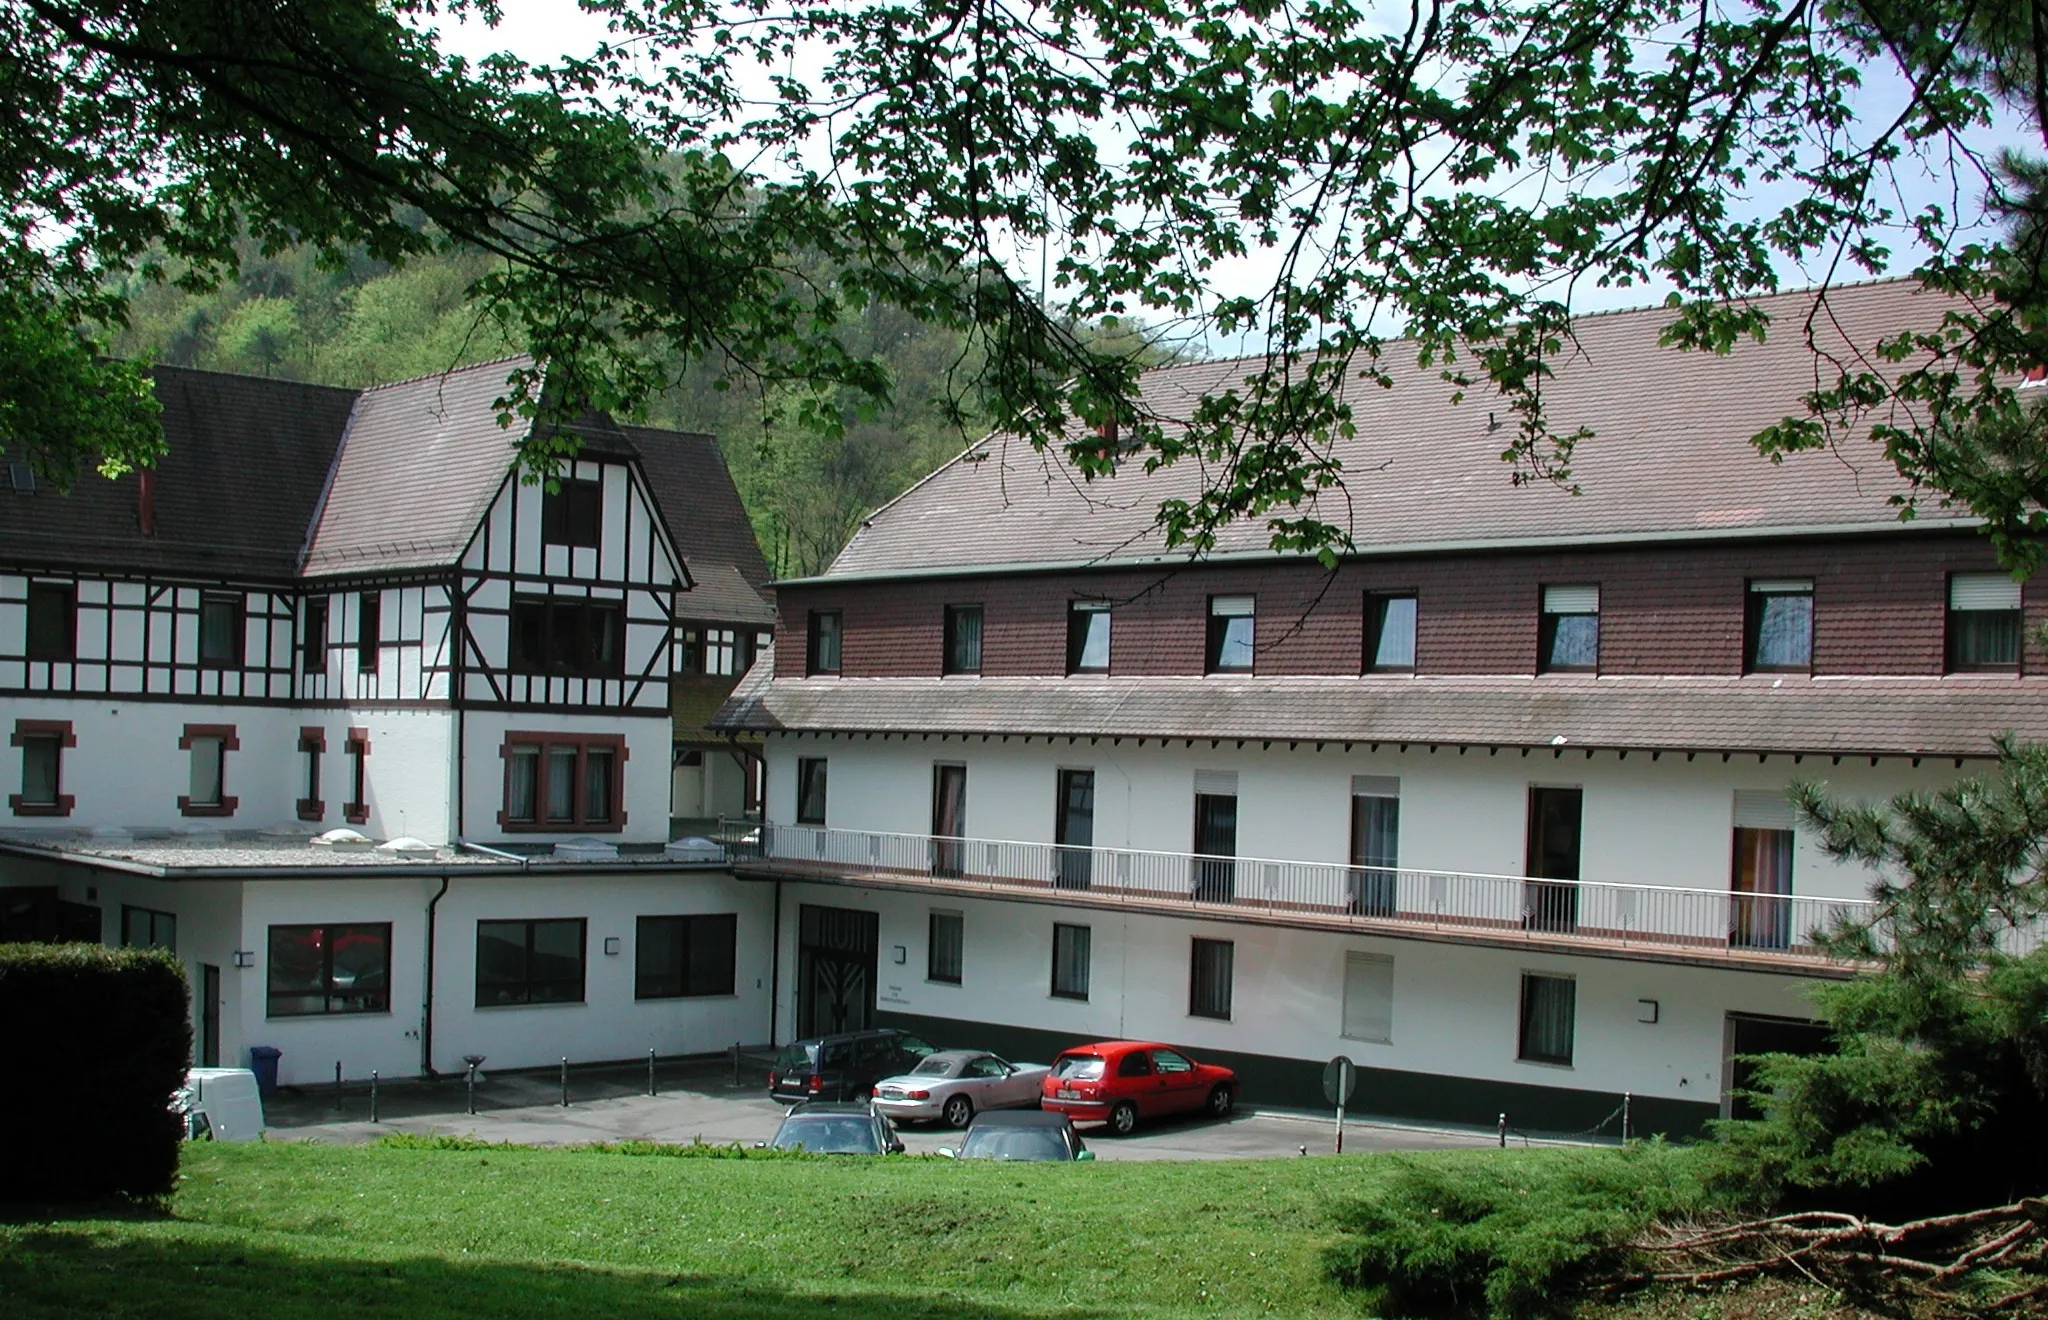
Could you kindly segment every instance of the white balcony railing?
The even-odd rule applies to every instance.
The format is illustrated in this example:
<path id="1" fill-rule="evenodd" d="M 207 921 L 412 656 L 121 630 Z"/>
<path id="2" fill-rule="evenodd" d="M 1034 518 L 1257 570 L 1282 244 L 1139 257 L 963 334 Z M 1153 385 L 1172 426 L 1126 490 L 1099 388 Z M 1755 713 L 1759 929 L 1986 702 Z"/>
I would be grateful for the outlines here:
<path id="1" fill-rule="evenodd" d="M 722 839 L 734 860 L 770 862 L 798 871 L 917 878 L 994 890 L 1071 891 L 1097 898 L 1187 905 L 1191 910 L 1306 915 L 1447 930 L 1617 942 L 1683 949 L 1819 955 L 1813 933 L 1868 914 L 1869 900 L 1755 895 L 1695 889 L 1099 848 L 735 822 Z"/>

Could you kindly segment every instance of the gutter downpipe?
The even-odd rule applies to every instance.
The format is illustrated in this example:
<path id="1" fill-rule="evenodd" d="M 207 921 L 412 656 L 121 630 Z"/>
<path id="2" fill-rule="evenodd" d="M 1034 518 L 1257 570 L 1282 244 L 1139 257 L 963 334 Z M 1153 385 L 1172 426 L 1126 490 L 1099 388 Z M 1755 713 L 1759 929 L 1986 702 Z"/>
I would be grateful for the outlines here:
<path id="1" fill-rule="evenodd" d="M 779 1043 L 778 1030 L 780 943 L 780 932 L 782 909 L 782 881 L 778 877 L 774 882 L 771 939 L 770 1016 L 769 1045 L 774 1046 Z"/>
<path id="2" fill-rule="evenodd" d="M 429 1079 L 438 1076 L 432 1064 L 437 905 L 450 889 L 451 877 L 445 870 L 441 877 L 440 888 L 429 901 L 426 908 L 425 959 L 425 992 L 421 1035 L 422 1057 L 422 1074 Z"/>

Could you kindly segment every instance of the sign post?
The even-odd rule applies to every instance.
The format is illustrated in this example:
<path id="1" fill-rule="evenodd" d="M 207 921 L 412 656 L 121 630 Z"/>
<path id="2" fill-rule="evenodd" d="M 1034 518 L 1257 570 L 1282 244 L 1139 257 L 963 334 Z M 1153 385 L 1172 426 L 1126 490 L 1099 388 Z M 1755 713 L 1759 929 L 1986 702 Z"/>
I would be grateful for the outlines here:
<path id="1" fill-rule="evenodd" d="M 1338 1055 L 1327 1064 L 1323 1074 L 1323 1088 L 1326 1096 L 1336 1107 L 1335 1154 L 1343 1153 L 1343 1124 L 1346 1105 L 1353 1093 L 1356 1083 L 1356 1065 L 1348 1056 Z"/>

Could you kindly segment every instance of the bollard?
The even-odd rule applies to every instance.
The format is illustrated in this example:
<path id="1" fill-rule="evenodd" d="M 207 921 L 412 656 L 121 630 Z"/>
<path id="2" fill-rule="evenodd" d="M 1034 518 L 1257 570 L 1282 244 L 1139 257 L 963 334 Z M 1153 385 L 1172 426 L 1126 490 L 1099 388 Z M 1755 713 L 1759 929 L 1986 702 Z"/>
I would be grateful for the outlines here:
<path id="1" fill-rule="evenodd" d="M 1621 1137 L 1625 1146 L 1630 1139 L 1631 1133 L 1631 1113 L 1632 1093 L 1624 1091 L 1621 1119 Z"/>
<path id="2" fill-rule="evenodd" d="M 379 1112 L 379 1073 L 373 1069 L 371 1077 L 370 1100 L 370 1121 L 374 1124 L 380 1123 Z"/>
<path id="3" fill-rule="evenodd" d="M 568 1068 L 568 1061 L 565 1056 L 561 1059 L 560 1070 L 560 1107 L 569 1107 Z"/>
<path id="4" fill-rule="evenodd" d="M 333 1101 L 334 1107 L 338 1112 L 342 1107 L 343 1070 L 341 1061 L 337 1060 L 335 1064 L 334 1077 L 334 1092 Z"/>
<path id="5" fill-rule="evenodd" d="M 467 1099 L 467 1113 L 472 1116 L 476 1115 L 475 1098 L 475 1092 L 477 1065 L 470 1062 L 467 1067 L 466 1077 Z"/>
<path id="6" fill-rule="evenodd" d="M 736 1040 L 730 1048 L 732 1071 L 732 1085 L 736 1088 L 741 1085 L 741 1045 Z"/>
<path id="7" fill-rule="evenodd" d="M 657 1094 L 656 1083 L 656 1051 L 651 1048 L 648 1052 L 648 1072 L 647 1093 L 651 1098 Z"/>
<path id="8" fill-rule="evenodd" d="M 1497 1124 L 1498 1143 L 1501 1148 L 1506 1149 L 1508 1129 L 1507 1115 L 1503 1112 L 1499 1114 Z"/>

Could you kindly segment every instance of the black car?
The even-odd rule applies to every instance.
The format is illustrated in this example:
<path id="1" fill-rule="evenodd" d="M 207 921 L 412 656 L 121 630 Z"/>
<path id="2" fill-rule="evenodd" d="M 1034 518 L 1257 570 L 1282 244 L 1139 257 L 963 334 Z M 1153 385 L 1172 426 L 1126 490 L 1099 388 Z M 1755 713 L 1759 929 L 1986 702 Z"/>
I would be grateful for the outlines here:
<path id="1" fill-rule="evenodd" d="M 1065 1114 L 1038 1110 L 987 1111 L 976 1116 L 957 1151 L 941 1148 L 940 1154 L 965 1159 L 977 1158 L 1010 1161 L 1038 1161 L 1057 1162 L 1094 1160 L 1095 1155 L 1086 1148 Z"/>
<path id="2" fill-rule="evenodd" d="M 792 1042 L 780 1051 L 768 1076 L 769 1097 L 781 1103 L 823 1100 L 857 1100 L 869 1097 L 877 1081 L 910 1071 L 925 1056 L 934 1052 L 933 1046 L 919 1038 L 899 1030 L 885 1028 L 835 1034 Z"/>
<path id="3" fill-rule="evenodd" d="M 888 1121 L 865 1103 L 801 1102 L 784 1117 L 772 1141 L 763 1145 L 782 1150 L 801 1150 L 813 1153 L 877 1155 L 902 1152 L 905 1148 Z"/>

